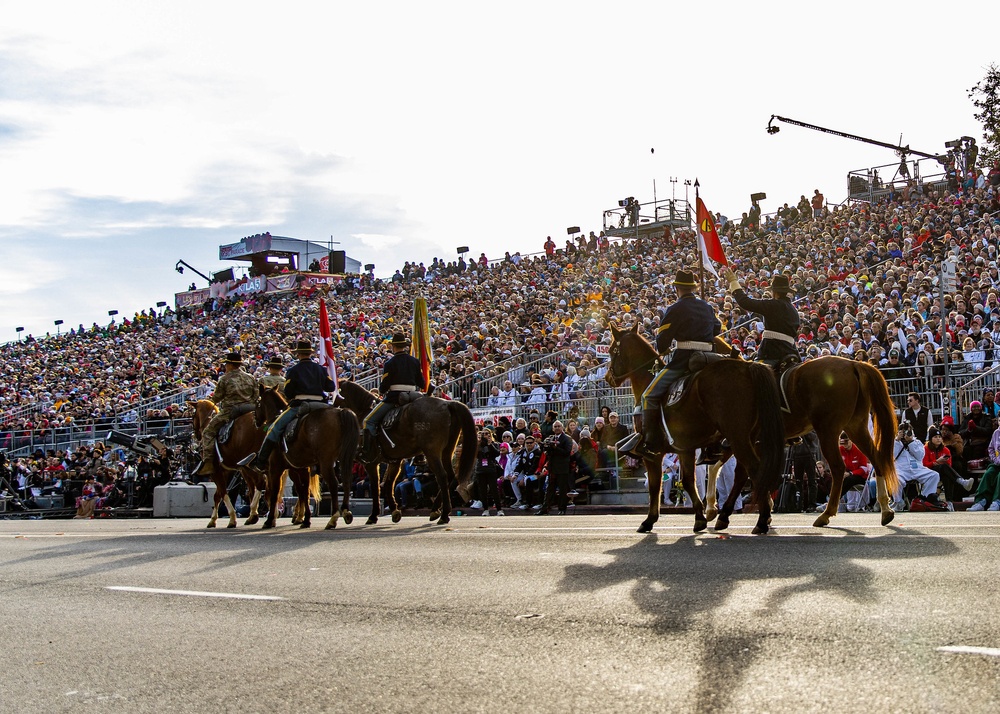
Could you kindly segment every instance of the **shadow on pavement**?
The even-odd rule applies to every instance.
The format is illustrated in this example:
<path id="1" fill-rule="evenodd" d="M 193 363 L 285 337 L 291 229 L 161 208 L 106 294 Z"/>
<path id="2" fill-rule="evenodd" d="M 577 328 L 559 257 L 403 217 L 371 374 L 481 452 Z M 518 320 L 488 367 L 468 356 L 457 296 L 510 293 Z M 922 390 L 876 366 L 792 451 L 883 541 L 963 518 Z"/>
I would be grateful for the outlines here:
<path id="1" fill-rule="evenodd" d="M 651 617 L 649 626 L 657 636 L 669 637 L 697 631 L 699 646 L 686 665 L 696 667 L 701 711 L 725 711 L 732 706 L 729 692 L 737 688 L 765 647 L 768 636 L 776 636 L 767 623 L 782 615 L 787 600 L 803 594 L 821 593 L 846 600 L 860 607 L 878 602 L 873 582 L 881 562 L 951 555 L 958 550 L 951 541 L 910 531 L 910 535 L 888 533 L 878 538 L 809 535 L 780 537 L 706 535 L 675 538 L 652 533 L 630 546 L 605 551 L 614 560 L 606 565 L 574 564 L 566 568 L 557 592 L 587 592 L 632 583 L 631 598 L 639 610 Z M 727 622 L 721 609 L 734 607 L 730 598 L 755 583 L 768 594 L 751 606 L 761 627 L 739 629 Z M 717 685 L 724 680 L 730 683 L 724 691 Z"/>

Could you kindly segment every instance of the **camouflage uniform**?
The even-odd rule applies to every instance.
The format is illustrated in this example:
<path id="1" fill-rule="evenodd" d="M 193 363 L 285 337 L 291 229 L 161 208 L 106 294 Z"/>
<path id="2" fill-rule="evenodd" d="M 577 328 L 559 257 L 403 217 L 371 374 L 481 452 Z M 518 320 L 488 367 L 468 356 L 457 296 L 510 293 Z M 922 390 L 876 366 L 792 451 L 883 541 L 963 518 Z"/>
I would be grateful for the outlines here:
<path id="1" fill-rule="evenodd" d="M 202 440 L 201 445 L 203 458 L 207 463 L 212 460 L 214 452 L 214 442 L 217 434 L 223 425 L 229 421 L 234 407 L 241 404 L 255 402 L 257 395 L 257 379 L 241 369 L 236 369 L 227 372 L 221 377 L 211 398 L 218 408 L 218 412 L 208 423 L 202 433 Z"/>

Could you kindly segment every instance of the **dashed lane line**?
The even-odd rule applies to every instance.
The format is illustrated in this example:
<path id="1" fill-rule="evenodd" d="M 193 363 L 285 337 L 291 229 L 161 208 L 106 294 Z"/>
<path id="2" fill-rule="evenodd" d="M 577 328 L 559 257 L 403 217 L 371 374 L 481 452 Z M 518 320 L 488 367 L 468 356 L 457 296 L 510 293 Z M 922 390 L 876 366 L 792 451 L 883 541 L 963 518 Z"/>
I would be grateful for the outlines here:
<path id="1" fill-rule="evenodd" d="M 248 594 L 212 592 L 201 591 L 173 590 L 125 586 L 106 586 L 105 590 L 123 592 L 178 596 L 232 599 L 267 601 L 283 601 L 287 598 L 275 596 Z"/>

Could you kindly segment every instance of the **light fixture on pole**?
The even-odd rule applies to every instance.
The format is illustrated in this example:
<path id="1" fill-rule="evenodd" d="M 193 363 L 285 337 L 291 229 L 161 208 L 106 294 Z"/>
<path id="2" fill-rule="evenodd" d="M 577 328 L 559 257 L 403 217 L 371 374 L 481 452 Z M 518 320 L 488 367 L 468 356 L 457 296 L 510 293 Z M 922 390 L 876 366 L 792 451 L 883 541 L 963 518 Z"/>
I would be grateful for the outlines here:
<path id="1" fill-rule="evenodd" d="M 24 331 L 25 328 L 23 326 L 19 326 L 15 328 L 16 334 L 17 332 L 18 341 L 20 341 L 20 333 Z"/>
<path id="2" fill-rule="evenodd" d="M 54 324 L 57 328 L 57 335 L 61 334 L 60 333 L 60 327 L 63 323 L 64 325 L 64 320 L 60 319 L 54 320 Z"/>
<path id="3" fill-rule="evenodd" d="M 457 248 L 457 252 L 460 256 L 465 254 L 469 252 L 469 247 L 467 246 L 461 246 Z"/>
<path id="4" fill-rule="evenodd" d="M 117 315 L 119 314 L 118 310 L 114 309 L 108 311 L 108 315 L 113 318 Z"/>

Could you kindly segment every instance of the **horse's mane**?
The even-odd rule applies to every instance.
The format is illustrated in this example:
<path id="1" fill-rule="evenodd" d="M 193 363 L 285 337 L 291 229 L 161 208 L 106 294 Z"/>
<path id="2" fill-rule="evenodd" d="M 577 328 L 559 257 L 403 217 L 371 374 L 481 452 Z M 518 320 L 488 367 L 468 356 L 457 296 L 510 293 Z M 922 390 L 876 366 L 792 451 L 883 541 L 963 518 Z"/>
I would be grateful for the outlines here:
<path id="1" fill-rule="evenodd" d="M 273 387 L 266 387 L 263 392 L 268 392 L 272 393 L 282 408 L 287 407 L 288 401 L 284 396 L 277 388 Z"/>

